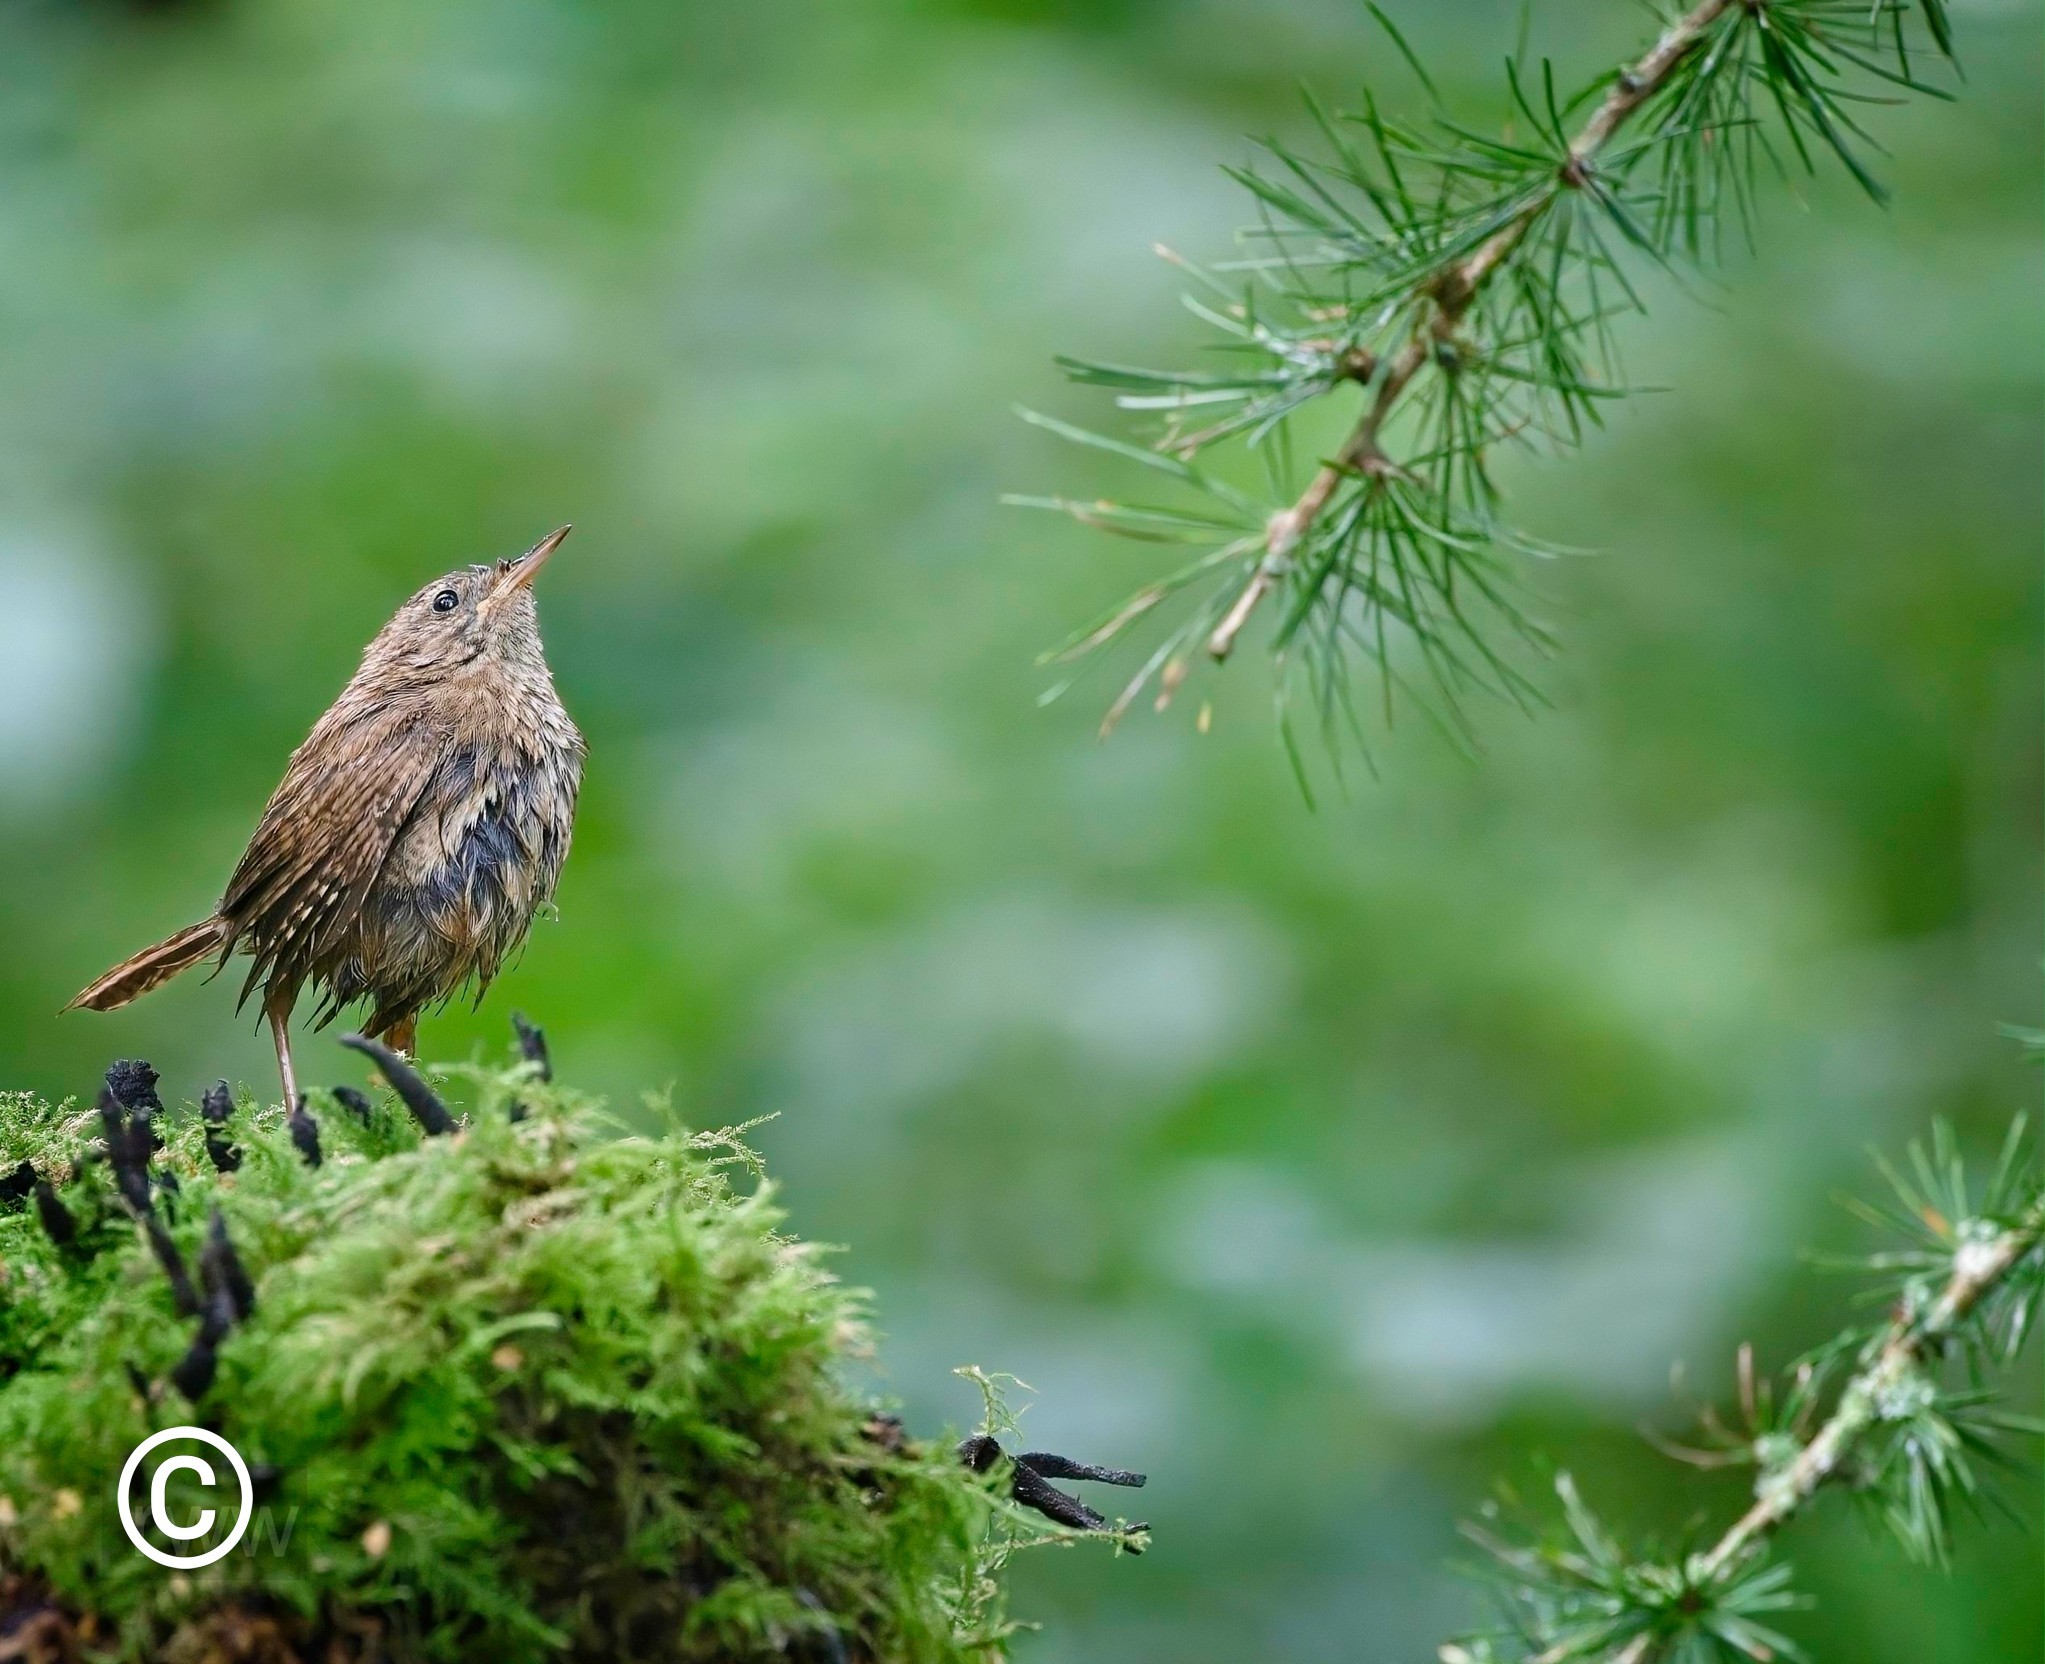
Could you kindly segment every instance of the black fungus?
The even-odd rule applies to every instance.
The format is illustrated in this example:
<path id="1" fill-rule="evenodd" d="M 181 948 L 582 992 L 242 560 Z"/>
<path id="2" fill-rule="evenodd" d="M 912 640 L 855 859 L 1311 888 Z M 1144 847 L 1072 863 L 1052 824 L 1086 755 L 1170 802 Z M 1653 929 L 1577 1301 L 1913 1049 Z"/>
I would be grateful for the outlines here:
<path id="1" fill-rule="evenodd" d="M 179 1315 L 189 1317 L 200 1313 L 201 1304 L 189 1278 L 179 1250 L 160 1220 L 153 1213 L 145 1219 L 145 1228 L 151 1247 L 171 1286 L 174 1303 Z"/>
<path id="2" fill-rule="evenodd" d="M 125 1109 L 161 1112 L 164 1107 L 156 1089 L 161 1076 L 149 1063 L 139 1060 L 118 1060 L 106 1071 L 105 1084 Z"/>
<path id="3" fill-rule="evenodd" d="M 429 1136 L 445 1135 L 455 1130 L 455 1123 L 439 1096 L 404 1058 L 379 1041 L 360 1035 L 346 1035 L 341 1038 L 341 1043 L 371 1059 Z"/>
<path id="4" fill-rule="evenodd" d="M 70 1247 L 76 1243 L 78 1232 L 76 1220 L 46 1180 L 38 1178 L 34 1186 L 34 1196 L 39 1219 L 47 1235 L 59 1248 Z"/>
<path id="5" fill-rule="evenodd" d="M 229 1293 L 236 1321 L 245 1321 L 255 1312 L 256 1298 L 254 1285 L 230 1239 L 225 1216 L 215 1207 L 211 1217 L 208 1238 L 201 1255 L 202 1278 L 208 1275 L 207 1266 L 212 1267 L 211 1275 Z"/>
<path id="6" fill-rule="evenodd" d="M 1084 1463 L 1046 1452 L 1025 1452 L 1014 1456 L 1010 1490 L 1013 1499 L 1059 1524 L 1078 1530 L 1100 1532 L 1115 1529 L 1106 1518 L 1076 1497 L 1048 1483 L 1051 1478 L 1073 1479 L 1133 1488 L 1146 1484 L 1146 1475 Z M 992 1470 L 1006 1455 L 998 1441 L 985 1434 L 968 1438 L 957 1447 L 957 1456 L 972 1472 L 983 1474 Z M 1147 1530 L 1147 1525 L 1140 1524 L 1125 1528 L 1131 1532 Z M 1132 1545 L 1131 1552 L 1141 1552 Z"/>
<path id="7" fill-rule="evenodd" d="M 19 1208 L 33 1192 L 36 1181 L 36 1173 L 31 1162 L 25 1159 L 12 1172 L 0 1178 L 0 1211 L 11 1212 Z"/>
<path id="8" fill-rule="evenodd" d="M 203 1094 L 200 1107 L 203 1119 L 211 1126 L 224 1127 L 232 1115 L 235 1105 L 229 1084 L 223 1078 Z"/>
<path id="9" fill-rule="evenodd" d="M 552 1082 L 553 1075 L 548 1047 L 544 1029 L 531 1023 L 522 1012 L 513 1011 L 511 1020 L 516 1033 L 521 1057 L 526 1061 L 537 1065 L 537 1078 L 543 1082 Z"/>
<path id="10" fill-rule="evenodd" d="M 218 1173 L 232 1173 L 240 1167 L 242 1159 L 241 1152 L 226 1138 L 224 1130 L 235 1109 L 231 1088 L 224 1079 L 206 1091 L 201 1100 L 201 1114 L 206 1124 L 205 1145 L 209 1159 Z"/>
<path id="11" fill-rule="evenodd" d="M 199 1328 L 190 1348 L 171 1372 L 171 1380 L 188 1400 L 196 1403 L 210 1388 L 217 1372 L 217 1349 L 237 1319 L 238 1301 L 234 1283 L 237 1277 L 245 1288 L 247 1280 L 226 1239 L 224 1223 L 216 1211 L 215 1222 L 200 1256 L 201 1281 L 203 1286 Z M 252 1308 L 253 1293 L 247 1294 Z"/>
<path id="12" fill-rule="evenodd" d="M 306 1110 L 304 1097 L 301 1093 L 286 1123 L 292 1142 L 308 1165 L 315 1168 L 320 1166 L 323 1159 L 317 1122 Z"/>
<path id="13" fill-rule="evenodd" d="M 102 1123 L 106 1156 L 121 1196 L 133 1214 L 140 1218 L 151 1211 L 150 1159 L 153 1149 L 149 1134 L 147 1110 L 133 1117 L 110 1084 L 99 1095 L 98 1109 Z"/>

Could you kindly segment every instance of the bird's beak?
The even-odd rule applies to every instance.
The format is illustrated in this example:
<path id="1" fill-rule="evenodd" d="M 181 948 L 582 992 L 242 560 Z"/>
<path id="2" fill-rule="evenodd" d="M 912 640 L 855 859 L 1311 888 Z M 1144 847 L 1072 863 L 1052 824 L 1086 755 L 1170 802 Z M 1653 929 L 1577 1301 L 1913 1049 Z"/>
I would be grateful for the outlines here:
<path id="1" fill-rule="evenodd" d="M 505 569 L 486 600 L 486 605 L 492 608 L 503 604 L 520 590 L 528 586 L 572 530 L 572 526 L 564 525 L 548 535 Z"/>

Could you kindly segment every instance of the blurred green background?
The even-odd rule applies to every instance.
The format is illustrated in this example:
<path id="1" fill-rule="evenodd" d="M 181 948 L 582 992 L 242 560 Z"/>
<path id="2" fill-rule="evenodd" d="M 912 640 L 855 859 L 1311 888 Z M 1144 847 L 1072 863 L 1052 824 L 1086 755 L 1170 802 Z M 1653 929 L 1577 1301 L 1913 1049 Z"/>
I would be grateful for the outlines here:
<path id="1" fill-rule="evenodd" d="M 1397 68 L 1349 0 L 792 0 L 760 6 L 553 0 L 229 0 L 156 6 L 22 1 L 0 12 L 0 1044 L 6 1087 L 81 1093 L 111 1055 L 148 1055 L 185 1098 L 222 1072 L 268 1086 L 268 1054 L 227 979 L 179 984 L 114 1017 L 54 1013 L 91 974 L 208 908 L 283 761 L 398 599 L 437 572 L 578 524 L 541 597 L 556 675 L 592 746 L 586 801 L 558 909 L 482 1009 L 427 1022 L 428 1056 L 502 1047 L 514 1005 L 547 1022 L 563 1074 L 628 1104 L 666 1083 L 698 1123 L 777 1115 L 760 1133 L 801 1231 L 849 1244 L 844 1271 L 879 1294 L 883 1378 L 920 1429 L 974 1413 L 954 1363 L 1010 1370 L 1036 1386 L 1033 1443 L 1150 1470 L 1151 1557 L 1046 1553 L 1018 1573 L 1026 1661 L 1418 1660 L 1476 1609 L 1442 1562 L 1495 1473 L 1534 1493 L 1558 1462 L 1630 1527 L 1675 1535 L 1731 1513 L 1739 1482 L 1700 1480 L 1643 1449 L 1635 1425 L 1673 1426 L 1668 1366 L 1713 1390 L 1742 1338 L 1777 1363 L 1842 1322 L 1850 1291 L 1798 1255 L 1859 1240 L 1833 1195 L 1872 1184 L 1865 1152 L 1948 1114 L 1985 1145 L 2037 1085 L 1993 1027 L 2039 1011 L 2041 217 L 2039 15 L 2030 4 L 1952 0 L 1970 79 L 1960 104 L 1877 112 L 1897 199 L 1884 213 L 1831 183 L 1771 194 L 1762 246 L 1700 304 L 1665 291 L 1634 370 L 1672 390 L 1630 403 L 1585 456 L 1512 469 L 1520 512 L 1543 535 L 1601 551 L 1541 578 L 1566 651 L 1541 674 L 1554 711 L 1478 710 L 1485 754 L 1462 759 L 1416 721 L 1380 748 L 1380 778 L 1306 810 L 1268 723 L 1269 664 L 1246 652 L 1214 683 L 1215 731 L 1143 713 L 1106 747 L 1092 737 L 1109 679 L 1040 711 L 1033 653 L 1158 569 L 1150 552 L 995 506 L 1002 489 L 1100 491 L 1127 479 L 1013 421 L 1010 401 L 1100 419 L 1049 357 L 1170 358 L 1197 339 L 1152 242 L 1220 255 L 1245 206 L 1218 170 L 1254 131 L 1300 132 L 1299 77 L 1336 101 Z M 1908 1568 L 1837 1500 L 1787 1543 L 1819 1606 L 1792 1626 L 1832 1661 L 2019 1660 L 2041 1651 L 2036 1471 L 1944 1574 Z M 1394 0 L 1392 9 L 1476 114 L 1492 111 L 1515 8 L 1487 0 Z M 1550 0 L 1534 28 L 1571 80 L 1613 60 L 1650 25 L 1641 7 Z M 329 1033 L 300 1042 L 311 1082 L 361 1078 Z"/>

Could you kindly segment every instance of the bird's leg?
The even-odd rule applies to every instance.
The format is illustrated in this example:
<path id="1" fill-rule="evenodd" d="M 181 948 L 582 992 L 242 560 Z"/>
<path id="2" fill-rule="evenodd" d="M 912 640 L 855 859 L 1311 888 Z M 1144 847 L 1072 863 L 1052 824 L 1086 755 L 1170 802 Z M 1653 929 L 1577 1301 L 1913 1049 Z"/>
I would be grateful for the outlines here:
<path id="1" fill-rule="evenodd" d="M 265 1013 L 271 1029 L 281 1076 L 284 1108 L 288 1114 L 297 1105 L 298 1095 L 288 1030 L 291 1001 L 272 998 L 265 1002 Z"/>
<path id="2" fill-rule="evenodd" d="M 415 1013 L 391 1023 L 385 1030 L 385 1039 L 392 1049 L 410 1058 L 416 1058 L 416 1045 L 417 1015 Z"/>

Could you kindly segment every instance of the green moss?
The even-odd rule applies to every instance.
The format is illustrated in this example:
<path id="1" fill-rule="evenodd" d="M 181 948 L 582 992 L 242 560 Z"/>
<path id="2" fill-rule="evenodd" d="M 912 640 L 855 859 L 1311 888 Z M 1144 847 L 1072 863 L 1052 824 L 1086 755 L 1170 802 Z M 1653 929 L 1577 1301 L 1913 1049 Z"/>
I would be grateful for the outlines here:
<path id="1" fill-rule="evenodd" d="M 316 1096 L 324 1164 L 308 1168 L 274 1109 L 238 1108 L 231 1130 L 245 1157 L 238 1173 L 214 1173 L 195 1116 L 162 1117 L 169 1145 L 155 1160 L 181 1187 L 157 1204 L 193 1273 L 216 1204 L 257 1287 L 256 1311 L 220 1345 L 218 1376 L 196 1407 L 167 1382 L 196 1330 L 97 1159 L 98 1116 L 0 1097 L 0 1174 L 29 1157 L 80 1223 L 72 1248 L 52 1244 L 31 1200 L 0 1220 L 0 1566 L 128 1657 L 206 1655 L 206 1625 L 259 1620 L 303 1657 L 369 1634 L 395 1659 L 953 1659 L 1000 1650 L 999 1592 L 989 1574 L 1017 1538 L 1010 1510 L 944 1452 L 877 1437 L 841 1366 L 866 1345 L 864 1304 L 793 1239 L 738 1134 L 625 1136 L 590 1104 L 518 1070 L 464 1069 L 476 1102 L 459 1135 L 426 1140 L 390 1099 L 367 1122 Z M 151 1431 L 192 1421 L 220 1431 L 264 1478 L 255 1528 L 213 1567 L 174 1574 L 144 1558 L 123 1535 L 114 1496 L 124 1459 Z"/>

